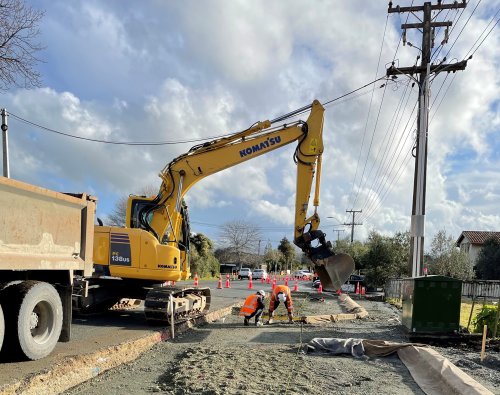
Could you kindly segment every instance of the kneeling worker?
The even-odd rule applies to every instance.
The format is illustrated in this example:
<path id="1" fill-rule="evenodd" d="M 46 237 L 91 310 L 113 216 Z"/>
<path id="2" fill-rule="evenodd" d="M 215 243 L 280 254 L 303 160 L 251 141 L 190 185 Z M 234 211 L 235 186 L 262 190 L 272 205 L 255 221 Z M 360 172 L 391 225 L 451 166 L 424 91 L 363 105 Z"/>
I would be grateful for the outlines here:
<path id="1" fill-rule="evenodd" d="M 263 326 L 262 322 L 260 319 L 264 309 L 265 305 L 264 306 L 265 293 L 263 290 L 259 290 L 256 294 L 252 294 L 246 298 L 243 306 L 240 310 L 240 316 L 244 316 L 244 325 L 247 326 L 249 325 L 249 320 L 255 316 L 255 326 Z"/>
<path id="2" fill-rule="evenodd" d="M 268 324 L 272 324 L 273 322 L 274 311 L 276 310 L 280 302 L 284 304 L 288 312 L 288 318 L 289 322 L 293 322 L 293 308 L 291 295 L 290 288 L 285 285 L 277 285 L 274 289 L 271 295 L 269 309 L 269 319 Z"/>

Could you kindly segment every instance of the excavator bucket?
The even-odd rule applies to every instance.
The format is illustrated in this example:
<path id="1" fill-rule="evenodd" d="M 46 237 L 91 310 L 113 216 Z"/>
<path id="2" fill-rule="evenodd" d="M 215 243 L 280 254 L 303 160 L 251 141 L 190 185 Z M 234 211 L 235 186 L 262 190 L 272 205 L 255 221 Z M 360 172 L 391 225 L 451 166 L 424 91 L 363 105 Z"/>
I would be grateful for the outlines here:
<path id="1" fill-rule="evenodd" d="M 320 278 L 323 289 L 333 291 L 340 289 L 342 285 L 347 281 L 355 269 L 354 261 L 350 255 L 342 253 L 331 255 L 322 259 L 315 259 L 315 269 Z"/>

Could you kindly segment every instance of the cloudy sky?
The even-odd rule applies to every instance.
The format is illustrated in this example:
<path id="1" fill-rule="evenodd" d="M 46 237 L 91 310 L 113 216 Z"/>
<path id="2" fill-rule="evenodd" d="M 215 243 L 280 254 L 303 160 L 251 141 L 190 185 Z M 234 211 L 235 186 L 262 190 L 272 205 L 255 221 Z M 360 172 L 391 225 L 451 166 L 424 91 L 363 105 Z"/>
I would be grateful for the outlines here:
<path id="1" fill-rule="evenodd" d="M 31 90 L 11 89 L 0 94 L 0 105 L 16 116 L 45 127 L 82 137 L 113 141 L 174 141 L 205 138 L 239 131 L 259 120 L 271 119 L 319 99 L 324 104 L 382 77 L 391 61 L 402 67 L 414 65 L 420 53 L 421 35 L 417 30 L 408 31 L 407 38 L 414 46 L 402 45 L 400 24 L 416 22 L 415 16 L 387 14 L 387 1 L 214 1 L 92 1 L 43 0 L 30 2 L 35 8 L 45 10 L 39 41 L 46 47 L 40 54 L 43 87 Z M 485 37 L 499 19 L 500 0 L 471 0 L 465 10 L 441 11 L 435 21 L 453 21 L 448 43 L 441 46 L 445 29 L 436 29 L 433 63 L 459 61 L 474 53 L 465 70 L 453 74 L 441 73 L 432 79 L 426 202 L 426 250 L 436 231 L 443 229 L 456 238 L 462 230 L 500 230 L 500 133 L 499 99 L 500 95 L 500 29 L 498 25 Z M 414 161 L 411 156 L 416 130 L 416 106 L 418 89 L 412 80 L 401 76 L 394 82 L 379 81 L 326 105 L 320 215 L 329 240 L 350 236 L 350 228 L 338 225 L 353 219 L 345 210 L 363 210 L 356 217 L 355 239 L 365 240 L 371 230 L 390 235 L 410 228 Z M 148 146 L 99 144 L 54 134 L 9 116 L 10 167 L 13 178 L 61 191 L 86 191 L 99 197 L 98 216 L 105 220 L 119 198 L 160 184 L 158 173 L 171 159 L 187 151 L 194 143 Z M 295 177 L 292 145 L 202 180 L 187 195 L 193 229 L 217 240 L 224 222 L 243 219 L 262 228 L 262 243 L 272 242 L 275 247 L 284 235 L 292 240 Z M 394 1 L 394 5 L 410 6 L 410 0 Z"/>

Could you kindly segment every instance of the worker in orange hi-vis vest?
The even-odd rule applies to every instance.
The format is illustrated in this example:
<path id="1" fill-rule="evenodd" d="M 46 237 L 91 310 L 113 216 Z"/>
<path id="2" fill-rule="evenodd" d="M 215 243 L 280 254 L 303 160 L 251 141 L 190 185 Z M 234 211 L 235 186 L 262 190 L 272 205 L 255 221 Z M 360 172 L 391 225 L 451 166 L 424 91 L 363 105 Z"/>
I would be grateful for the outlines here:
<path id="1" fill-rule="evenodd" d="M 268 325 L 273 323 L 274 312 L 277 308 L 280 302 L 284 304 L 288 312 L 288 316 L 289 322 L 293 322 L 293 304 L 291 296 L 290 288 L 285 285 L 277 285 L 274 289 L 271 295 L 269 309 L 269 318 Z"/>
<path id="2" fill-rule="evenodd" d="M 259 290 L 258 292 L 247 297 L 242 308 L 241 307 L 239 316 L 244 316 L 244 325 L 248 326 L 251 318 L 255 317 L 255 326 L 262 326 L 263 324 L 260 318 L 263 312 L 265 305 L 264 306 L 265 293 L 263 290 Z"/>

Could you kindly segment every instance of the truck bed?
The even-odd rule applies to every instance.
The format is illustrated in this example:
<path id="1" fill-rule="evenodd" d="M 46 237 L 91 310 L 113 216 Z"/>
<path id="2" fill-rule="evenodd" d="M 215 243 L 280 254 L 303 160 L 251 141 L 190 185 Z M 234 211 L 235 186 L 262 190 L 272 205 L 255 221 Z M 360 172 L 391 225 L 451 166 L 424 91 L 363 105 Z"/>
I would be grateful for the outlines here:
<path id="1" fill-rule="evenodd" d="M 81 271 L 83 275 L 90 275 L 92 271 L 92 258 L 94 219 L 96 202 L 96 198 L 84 193 L 80 194 L 68 194 L 56 192 L 12 179 L 0 177 L 0 270 L 68 270 Z"/>

